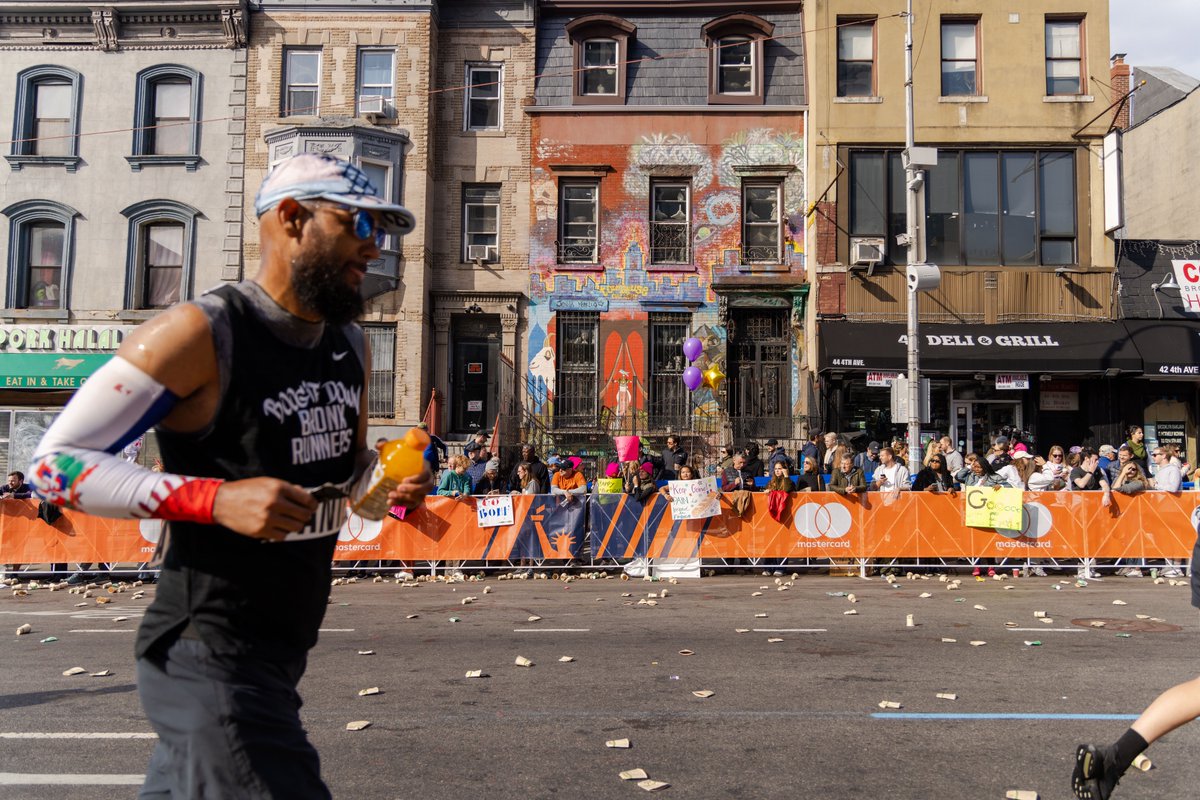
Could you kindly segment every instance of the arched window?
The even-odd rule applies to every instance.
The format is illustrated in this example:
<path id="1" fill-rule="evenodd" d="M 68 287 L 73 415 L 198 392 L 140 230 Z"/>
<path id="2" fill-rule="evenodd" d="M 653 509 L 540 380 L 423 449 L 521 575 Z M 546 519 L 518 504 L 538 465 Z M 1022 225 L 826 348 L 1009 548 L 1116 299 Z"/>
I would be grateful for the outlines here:
<path id="1" fill-rule="evenodd" d="M 69 206 L 49 200 L 28 200 L 11 205 L 1 211 L 10 222 L 8 277 L 6 306 L 11 309 L 29 309 L 50 312 L 62 311 L 63 317 L 68 306 L 70 279 L 73 257 L 73 228 L 78 212 Z"/>
<path id="2" fill-rule="evenodd" d="M 772 35 L 774 28 L 773 24 L 755 15 L 747 13 L 733 13 L 712 20 L 703 27 L 702 31 L 706 45 L 709 49 L 709 104 L 763 104 L 765 95 L 764 76 L 764 40 Z"/>
<path id="3" fill-rule="evenodd" d="M 135 172 L 149 165 L 184 165 L 188 171 L 194 171 L 200 163 L 199 147 L 202 76 L 198 71 L 182 65 L 164 64 L 151 67 L 138 73 L 136 81 L 132 153 L 127 159 Z"/>
<path id="4" fill-rule="evenodd" d="M 125 309 L 139 310 L 164 308 L 191 297 L 194 254 L 195 221 L 201 212 L 190 206 L 173 200 L 148 200 L 130 206 L 121 212 L 129 221 L 126 276 Z"/>
<path id="5" fill-rule="evenodd" d="M 566 25 L 566 32 L 573 45 L 574 61 L 574 75 L 572 97 L 574 104 L 624 104 L 626 95 L 626 64 L 629 59 L 629 41 L 636 31 L 636 26 L 621 18 L 606 14 L 592 14 L 574 19 Z"/>
<path id="6" fill-rule="evenodd" d="M 49 164 L 65 166 L 69 172 L 74 172 L 81 160 L 79 156 L 79 128 L 82 76 L 70 68 L 54 65 L 40 65 L 23 70 L 17 74 L 14 120 L 11 152 L 6 158 L 14 171 L 29 165 Z"/>

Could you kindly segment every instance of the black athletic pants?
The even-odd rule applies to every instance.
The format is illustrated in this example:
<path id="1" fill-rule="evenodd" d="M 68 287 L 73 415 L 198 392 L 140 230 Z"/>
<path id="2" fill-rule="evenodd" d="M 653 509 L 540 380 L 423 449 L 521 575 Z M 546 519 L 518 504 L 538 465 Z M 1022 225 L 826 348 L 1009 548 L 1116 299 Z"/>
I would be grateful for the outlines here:
<path id="1" fill-rule="evenodd" d="M 277 799 L 300 800 L 328 800 L 332 796 L 320 778 L 319 757 L 308 740 L 299 718 L 301 700 L 295 688 L 305 670 L 305 658 L 283 662 L 216 655 L 199 639 L 181 638 L 169 647 L 165 656 L 147 656 L 138 660 L 138 686 L 143 708 L 159 737 L 139 800 Z"/>

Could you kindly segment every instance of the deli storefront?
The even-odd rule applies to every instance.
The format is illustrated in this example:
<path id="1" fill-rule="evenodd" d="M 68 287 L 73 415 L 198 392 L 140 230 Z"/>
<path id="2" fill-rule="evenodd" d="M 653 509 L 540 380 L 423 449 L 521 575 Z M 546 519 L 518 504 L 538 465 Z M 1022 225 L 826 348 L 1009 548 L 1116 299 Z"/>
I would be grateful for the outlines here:
<path id="1" fill-rule="evenodd" d="M 1144 361 L 1121 323 L 1118 322 L 975 325 L 924 324 L 919 328 L 921 377 L 929 379 L 929 420 L 922 423 L 922 440 L 933 434 L 949 434 L 962 452 L 984 449 L 1002 430 L 1018 430 L 1042 453 L 1052 445 L 1118 443 L 1123 440 L 1122 380 L 1141 375 Z M 820 389 L 827 430 L 836 430 L 853 439 L 882 441 L 905 436 L 907 419 L 891 419 L 891 382 L 907 370 L 906 328 L 903 324 L 830 321 L 820 323 L 819 348 Z"/>
<path id="2" fill-rule="evenodd" d="M 78 388 L 101 366 L 109 360 L 135 326 L 126 325 L 0 324 L 0 465 L 5 475 L 14 470 L 26 471 L 31 460 L 33 450 L 44 432 Z"/>

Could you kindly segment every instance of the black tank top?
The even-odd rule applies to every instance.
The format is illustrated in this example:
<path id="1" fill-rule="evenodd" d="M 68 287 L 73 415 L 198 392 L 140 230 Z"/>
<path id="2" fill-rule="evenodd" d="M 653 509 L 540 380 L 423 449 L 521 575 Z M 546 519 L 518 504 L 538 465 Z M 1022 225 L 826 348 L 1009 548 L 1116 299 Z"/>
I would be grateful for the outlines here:
<path id="1" fill-rule="evenodd" d="M 157 429 L 164 467 L 168 473 L 233 480 L 264 476 L 279 478 L 309 489 L 327 482 L 348 485 L 354 468 L 361 394 L 364 389 L 363 365 L 342 328 L 326 324 L 320 343 L 309 349 L 283 343 L 259 318 L 242 293 L 229 285 L 213 292 L 226 302 L 233 341 L 230 381 L 213 425 L 201 434 L 183 434 Z M 169 646 L 185 628 L 194 631 L 215 652 L 269 657 L 273 659 L 301 657 L 313 645 L 328 602 L 334 546 L 345 515 L 345 500 L 323 501 L 307 529 L 277 544 L 243 536 L 221 526 L 174 522 L 167 526 L 163 564 L 155 600 L 148 609 L 138 634 L 137 656 Z"/>

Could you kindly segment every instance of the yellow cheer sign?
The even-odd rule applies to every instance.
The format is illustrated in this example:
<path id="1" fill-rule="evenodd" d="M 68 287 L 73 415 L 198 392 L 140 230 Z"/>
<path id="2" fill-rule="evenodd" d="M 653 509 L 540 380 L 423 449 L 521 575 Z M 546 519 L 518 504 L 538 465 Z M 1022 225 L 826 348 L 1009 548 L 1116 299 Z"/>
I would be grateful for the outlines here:
<path id="1" fill-rule="evenodd" d="M 1023 493 L 1020 489 L 984 487 L 965 487 L 963 492 L 965 517 L 964 524 L 969 527 L 984 528 L 1000 528 L 1021 531 L 1023 524 L 1022 515 Z"/>

